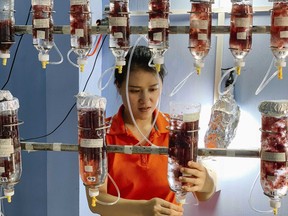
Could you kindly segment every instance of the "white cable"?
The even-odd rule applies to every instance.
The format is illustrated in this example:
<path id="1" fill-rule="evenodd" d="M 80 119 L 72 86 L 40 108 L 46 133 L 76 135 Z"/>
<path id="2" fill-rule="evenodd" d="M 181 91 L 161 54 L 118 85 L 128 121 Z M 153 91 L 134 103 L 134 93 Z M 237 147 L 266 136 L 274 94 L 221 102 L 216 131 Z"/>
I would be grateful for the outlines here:
<path id="1" fill-rule="evenodd" d="M 191 72 L 181 81 L 175 86 L 169 96 L 171 97 L 175 95 L 184 85 L 190 76 L 194 74 L 196 72 L 194 71 Z"/>
<path id="2" fill-rule="evenodd" d="M 3 199 L 7 198 L 5 196 L 1 197 L 3 193 L 2 190 L 3 192 L 3 188 L 0 184 L 0 216 L 4 216 L 4 211 L 3 212 L 2 209 L 4 210 L 3 206 Z"/>
<path id="3" fill-rule="evenodd" d="M 278 71 L 274 72 L 270 77 L 268 80 L 266 80 L 272 68 L 273 64 L 275 58 L 273 58 L 270 64 L 269 68 L 266 73 L 261 83 L 257 89 L 255 93 L 255 95 L 258 95 L 266 86 L 278 73 Z"/>
<path id="4" fill-rule="evenodd" d="M 256 182 L 258 179 L 260 175 L 260 172 L 259 172 L 256 177 L 254 181 L 250 190 L 249 199 L 249 205 L 251 208 L 252 209 L 255 211 L 259 213 L 270 213 L 274 211 L 272 210 L 270 210 L 264 211 L 256 209 L 252 204 L 252 193 L 254 188 L 256 184 Z"/>
<path id="5" fill-rule="evenodd" d="M 67 53 L 67 58 L 70 63 L 71 64 L 76 67 L 79 68 L 79 65 L 78 65 L 71 61 L 70 56 L 70 55 L 73 50 L 73 48 L 71 48 Z"/>
<path id="6" fill-rule="evenodd" d="M 137 45 L 140 41 L 141 39 L 145 39 L 145 36 L 141 36 L 136 40 L 135 44 L 132 49 L 131 52 L 128 62 L 126 80 L 126 95 L 128 107 L 129 112 L 134 125 L 139 132 L 143 138 L 143 140 L 141 140 L 136 144 L 134 145 L 138 145 L 144 140 L 145 140 L 152 146 L 156 147 L 158 146 L 154 144 L 150 142 L 150 141 L 142 132 L 138 126 L 136 121 L 135 120 L 131 107 L 128 90 L 129 79 L 130 73 L 130 68 L 133 55 L 134 52 Z M 150 130 L 150 133 L 155 124 L 158 116 L 159 110 L 160 109 L 158 109 Z M 160 108 L 160 104 L 162 89 L 161 87 L 159 96 L 160 95 L 159 99 L 157 103 L 159 106 Z M 159 74 L 157 72 L 158 77 L 158 81 L 162 82 L 161 81 Z"/>
<path id="7" fill-rule="evenodd" d="M 58 48 L 55 42 L 54 41 L 54 46 L 56 50 L 60 57 L 60 61 L 56 62 L 48 62 L 48 64 L 52 64 L 57 65 L 62 63 L 63 61 L 63 56 L 59 49 Z"/>
<path id="8" fill-rule="evenodd" d="M 112 79 L 113 77 L 115 66 L 111 67 L 105 70 L 101 75 L 98 81 L 98 89 L 101 91 L 105 89 L 108 85 Z M 108 81 L 107 82 L 104 86 L 103 88 L 102 85 L 102 81 L 103 77 L 110 71 L 111 71 L 111 74 Z"/>
<path id="9" fill-rule="evenodd" d="M 120 191 L 116 183 L 110 175 L 108 172 L 108 176 L 112 182 L 115 187 L 115 188 L 117 192 L 117 199 L 113 202 L 109 203 L 103 202 L 99 200 L 97 200 L 97 203 L 104 205 L 113 205 L 117 203 L 120 199 Z"/>
<path id="10" fill-rule="evenodd" d="M 219 82 L 218 87 L 218 91 L 219 95 L 223 95 L 229 92 L 236 82 L 236 81 L 238 77 L 237 73 L 236 76 L 232 84 L 227 87 L 227 89 L 223 92 L 221 92 L 221 84 L 226 76 L 231 72 L 235 70 L 236 68 L 237 67 L 233 67 L 231 68 L 224 73 Z"/>

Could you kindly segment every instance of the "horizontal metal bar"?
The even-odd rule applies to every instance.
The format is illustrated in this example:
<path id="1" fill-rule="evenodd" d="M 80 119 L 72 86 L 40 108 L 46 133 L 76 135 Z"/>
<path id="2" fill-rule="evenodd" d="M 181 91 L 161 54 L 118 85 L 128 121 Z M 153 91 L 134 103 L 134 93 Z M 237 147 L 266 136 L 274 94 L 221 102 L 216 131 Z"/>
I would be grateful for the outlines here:
<path id="1" fill-rule="evenodd" d="M 249 149 L 245 150 L 231 149 L 218 149 L 198 148 L 198 156 L 210 156 L 233 157 L 239 157 L 256 158 L 260 158 L 260 151 L 256 149 L 256 150 Z M 107 152 L 110 153 L 136 154 L 153 154 L 168 155 L 168 147 L 161 147 L 139 146 L 134 146 L 128 145 L 124 146 L 114 145 L 107 145 Z M 67 151 L 78 152 L 78 144 L 51 143 L 27 142 L 21 142 L 21 147 L 23 151 Z"/>
<path id="2" fill-rule="evenodd" d="M 169 33 L 172 34 L 189 34 L 190 28 L 189 26 L 170 26 L 169 29 Z M 101 25 L 103 26 L 92 26 L 91 34 L 110 34 L 109 26 L 105 25 Z M 65 25 L 61 26 L 54 25 L 53 30 L 53 34 L 62 34 L 69 35 L 70 33 L 70 27 L 69 25 Z M 30 25 L 17 25 L 19 26 L 15 26 L 15 32 L 18 34 L 32 34 L 32 26 Z M 212 34 L 229 34 L 230 32 L 230 26 L 212 26 Z M 148 32 L 148 27 L 146 26 L 130 26 L 131 34 L 147 34 Z M 258 34 L 270 34 L 270 26 L 253 26 L 252 31 L 253 33 Z"/>

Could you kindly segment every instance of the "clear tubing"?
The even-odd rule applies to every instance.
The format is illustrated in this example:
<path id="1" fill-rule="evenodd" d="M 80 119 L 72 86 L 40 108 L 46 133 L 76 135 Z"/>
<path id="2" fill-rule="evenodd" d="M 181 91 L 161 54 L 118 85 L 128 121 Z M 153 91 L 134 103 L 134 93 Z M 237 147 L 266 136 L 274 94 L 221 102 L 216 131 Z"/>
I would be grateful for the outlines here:
<path id="1" fill-rule="evenodd" d="M 129 5 L 129 1 L 127 0 L 110 0 L 109 24 L 110 35 L 109 42 L 109 47 L 113 54 L 116 59 L 116 63 L 115 64 L 118 69 L 120 74 L 122 71 L 122 67 L 126 64 L 125 59 L 130 47 L 130 28 Z"/>
<path id="2" fill-rule="evenodd" d="M 116 183 L 113 178 L 109 175 L 109 174 L 108 172 L 108 176 L 112 182 L 116 189 L 117 193 L 117 199 L 113 202 L 109 203 L 98 200 L 97 199 L 97 203 L 104 205 L 111 205 L 109 206 L 116 204 L 120 199 L 120 191 Z"/>
<path id="3" fill-rule="evenodd" d="M 268 84 L 278 73 L 278 71 L 276 71 L 270 76 L 268 80 L 267 79 L 268 76 L 271 70 L 273 65 L 274 59 L 272 59 L 271 63 L 268 70 L 267 71 L 261 83 L 257 89 L 255 93 L 255 95 L 258 95 Z"/>
<path id="4" fill-rule="evenodd" d="M 212 21 L 211 14 L 212 12 L 211 3 L 203 1 L 204 2 L 195 2 L 191 1 L 190 23 L 189 40 L 189 50 L 195 61 L 194 65 L 199 76 L 202 67 L 204 67 L 204 62 L 203 64 L 204 59 L 207 55 L 210 49 L 211 43 L 211 31 Z"/>
<path id="5" fill-rule="evenodd" d="M 79 66 L 80 71 L 82 72 L 84 71 L 84 67 L 86 63 L 87 57 L 88 54 L 91 49 L 92 41 L 91 30 L 92 26 L 92 22 L 90 4 L 89 0 L 82 1 L 76 0 L 70 0 L 70 25 L 71 43 L 71 47 L 74 52 L 78 57 L 77 63 Z"/>
<path id="6" fill-rule="evenodd" d="M 54 46 L 56 50 L 60 57 L 60 60 L 57 62 L 48 62 L 48 64 L 50 64 L 57 65 L 62 63 L 64 59 L 63 60 L 63 56 L 61 52 L 55 42 L 54 45 Z"/>
<path id="7" fill-rule="evenodd" d="M 52 17 L 53 7 L 53 0 L 40 1 L 36 0 L 31 0 L 32 6 L 32 10 L 33 14 L 32 21 L 32 29 L 33 43 L 34 47 L 38 50 L 39 54 L 38 57 L 40 62 L 41 61 L 42 63 L 42 68 L 45 68 L 49 61 L 49 52 L 52 48 L 54 44 L 53 31 L 53 25 L 54 25 Z"/>
<path id="8" fill-rule="evenodd" d="M 148 34 L 148 47 L 151 48 L 153 53 L 154 53 L 153 60 L 153 66 L 156 67 L 156 71 L 159 72 L 160 70 L 160 66 L 165 63 L 164 62 L 164 55 L 167 50 L 169 46 L 169 11 L 170 5 L 169 0 L 150 0 L 149 3 L 149 10 L 148 15 L 149 13 Z"/>
<path id="9" fill-rule="evenodd" d="M 133 123 L 143 138 L 143 140 L 141 140 L 136 144 L 134 145 L 140 145 L 141 142 L 145 140 L 147 142 L 148 142 L 151 146 L 156 147 L 158 146 L 154 144 L 150 142 L 150 141 L 142 132 L 138 126 L 137 122 L 135 120 L 131 107 L 129 96 L 128 88 L 130 72 L 130 68 L 133 55 L 134 52 L 137 45 L 140 41 L 141 39 L 145 39 L 145 36 L 140 36 L 136 41 L 131 51 L 130 57 L 128 61 L 127 71 L 126 82 L 126 95 L 129 112 Z M 159 114 L 162 90 L 161 88 L 160 91 L 160 95 L 158 103 L 158 109 L 152 124 L 152 126 L 149 133 L 150 133 L 156 122 L 158 115 Z M 158 77 L 158 81 L 161 82 L 161 80 L 159 74 L 156 76 Z"/>
<path id="10" fill-rule="evenodd" d="M 270 44 L 271 50 L 276 59 L 275 65 L 278 69 L 278 79 L 283 79 L 282 68 L 286 66 L 285 58 L 288 56 L 288 23 L 287 25 L 288 19 L 288 2 L 286 1 L 275 1 L 273 4 L 273 8 L 271 11 L 271 18 L 270 39 Z"/>
<path id="11" fill-rule="evenodd" d="M 260 172 L 259 172 L 256 177 L 251 187 L 249 194 L 249 204 L 250 208 L 254 210 L 255 212 L 262 213 L 270 213 L 274 211 L 272 210 L 265 210 L 267 211 L 257 209 L 253 206 L 252 201 L 252 194 L 255 187 L 256 183 L 259 178 L 260 174 Z"/>
<path id="12" fill-rule="evenodd" d="M 225 72 L 221 78 L 218 85 L 218 93 L 219 95 L 223 95 L 230 91 L 232 89 L 235 84 L 238 77 L 237 73 L 236 76 L 232 84 L 230 85 L 229 86 L 224 92 L 221 92 L 221 85 L 224 79 L 228 74 L 236 69 L 235 67 L 234 67 L 230 69 Z"/>
<path id="13" fill-rule="evenodd" d="M 7 63 L 7 59 L 10 58 L 10 52 L 9 50 L 11 46 L 15 43 L 15 34 L 14 36 L 15 31 L 14 27 L 15 23 L 14 12 L 14 0 L 1 0 L 0 5 L 0 58 L 2 58 L 2 64 L 5 66 Z"/>
<path id="14" fill-rule="evenodd" d="M 193 71 L 191 72 L 181 81 L 174 87 L 172 91 L 169 95 L 171 97 L 175 95 L 184 85 L 190 76 L 191 76 L 197 71 Z"/>
<path id="15" fill-rule="evenodd" d="M 234 57 L 237 75 L 240 75 L 241 67 L 244 67 L 245 64 L 244 59 L 250 50 L 252 45 L 252 38 L 253 10 L 251 1 L 236 1 L 232 0 L 231 18 L 230 23 L 230 32 L 229 47 L 231 52 Z"/>
<path id="16" fill-rule="evenodd" d="M 111 81 L 113 77 L 113 74 L 115 73 L 113 73 L 115 69 L 115 65 L 114 67 L 111 67 L 105 70 L 101 75 L 98 81 L 98 89 L 101 91 L 105 89 Z M 111 71 L 111 74 L 108 81 L 107 82 L 104 86 L 103 88 L 102 86 L 102 80 L 105 75 L 109 72 Z"/>
<path id="17" fill-rule="evenodd" d="M 70 55 L 73 51 L 73 49 L 70 49 L 67 53 L 67 58 L 70 64 L 71 64 L 75 67 L 79 68 L 79 65 L 74 63 L 70 58 Z"/>

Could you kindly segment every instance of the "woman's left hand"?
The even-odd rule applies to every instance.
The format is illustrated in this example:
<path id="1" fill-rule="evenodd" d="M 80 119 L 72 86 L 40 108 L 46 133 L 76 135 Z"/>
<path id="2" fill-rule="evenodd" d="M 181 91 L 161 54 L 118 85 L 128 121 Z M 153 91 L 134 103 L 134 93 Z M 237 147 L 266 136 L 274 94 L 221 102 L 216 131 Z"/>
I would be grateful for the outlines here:
<path id="1" fill-rule="evenodd" d="M 180 170 L 183 175 L 178 179 L 182 182 L 183 182 L 183 186 L 182 187 L 185 191 L 190 192 L 202 192 L 207 193 L 211 192 L 212 189 L 213 191 L 214 184 L 213 180 L 210 176 L 206 168 L 201 164 L 193 161 L 189 161 L 188 163 L 188 167 L 182 167 Z"/>

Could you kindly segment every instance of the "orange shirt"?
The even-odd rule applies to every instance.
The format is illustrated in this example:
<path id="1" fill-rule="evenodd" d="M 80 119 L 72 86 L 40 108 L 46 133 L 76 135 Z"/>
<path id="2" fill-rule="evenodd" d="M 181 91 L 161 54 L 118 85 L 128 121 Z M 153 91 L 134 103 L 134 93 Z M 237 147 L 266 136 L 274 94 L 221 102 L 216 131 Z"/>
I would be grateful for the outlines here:
<path id="1" fill-rule="evenodd" d="M 176 203 L 175 198 L 175 194 L 170 190 L 167 178 L 168 160 L 168 155 L 140 154 L 132 154 L 108 153 L 108 172 L 114 180 L 119 188 L 121 198 L 138 200 L 142 199 L 147 200 L 156 197 L 164 199 L 170 202 Z M 125 128 L 124 122 L 122 116 L 124 107 L 122 104 L 117 114 L 110 118 L 111 125 L 106 135 L 107 145 L 134 145 L 139 142 L 128 129 Z M 169 124 L 167 115 L 159 112 L 155 125 L 150 134 L 149 141 L 158 146 L 164 146 L 168 147 L 169 136 L 169 132 L 166 128 Z M 117 196 L 117 192 L 109 177 L 108 180 L 108 193 Z"/>

